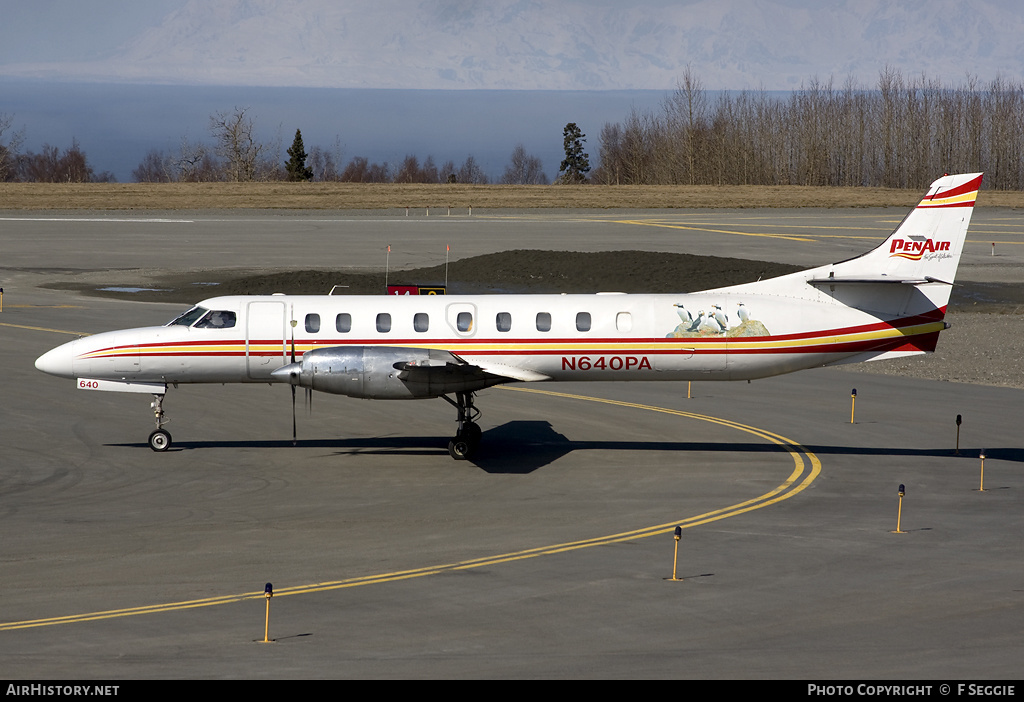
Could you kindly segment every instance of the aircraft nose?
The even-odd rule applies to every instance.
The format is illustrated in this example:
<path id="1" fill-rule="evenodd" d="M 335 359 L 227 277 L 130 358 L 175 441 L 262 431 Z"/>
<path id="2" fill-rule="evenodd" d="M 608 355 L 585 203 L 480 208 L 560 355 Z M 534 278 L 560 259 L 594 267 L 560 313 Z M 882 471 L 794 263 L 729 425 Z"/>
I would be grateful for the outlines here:
<path id="1" fill-rule="evenodd" d="M 74 346 L 76 342 L 73 341 L 62 345 L 51 350 L 40 356 L 35 362 L 35 367 L 42 372 L 59 377 L 74 378 L 72 363 L 74 356 Z"/>

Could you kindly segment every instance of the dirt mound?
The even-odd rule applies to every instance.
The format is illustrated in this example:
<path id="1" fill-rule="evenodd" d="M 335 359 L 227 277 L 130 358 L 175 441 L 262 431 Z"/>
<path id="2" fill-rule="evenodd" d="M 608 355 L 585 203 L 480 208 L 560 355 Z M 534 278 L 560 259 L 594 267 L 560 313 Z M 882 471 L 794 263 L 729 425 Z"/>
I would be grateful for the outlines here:
<path id="1" fill-rule="evenodd" d="M 448 294 L 545 293 L 588 293 L 611 291 L 634 293 L 689 292 L 743 283 L 790 273 L 799 268 L 791 265 L 730 258 L 638 251 L 621 251 L 592 253 L 530 250 L 516 250 L 457 260 L 447 266 Z M 102 285 L 69 283 L 47 286 L 78 290 L 87 294 L 125 298 L 134 300 L 187 303 L 215 295 L 286 293 L 291 294 L 325 294 L 335 286 L 343 286 L 334 294 L 381 294 L 385 292 L 384 271 L 358 273 L 323 270 L 300 270 L 241 276 L 235 271 L 206 271 L 162 276 L 151 281 L 149 290 L 140 290 L 137 285 L 130 291 L 100 289 L 124 287 L 114 278 Z M 427 268 L 389 272 L 388 283 L 395 285 L 439 286 L 445 283 L 445 267 L 441 265 Z"/>

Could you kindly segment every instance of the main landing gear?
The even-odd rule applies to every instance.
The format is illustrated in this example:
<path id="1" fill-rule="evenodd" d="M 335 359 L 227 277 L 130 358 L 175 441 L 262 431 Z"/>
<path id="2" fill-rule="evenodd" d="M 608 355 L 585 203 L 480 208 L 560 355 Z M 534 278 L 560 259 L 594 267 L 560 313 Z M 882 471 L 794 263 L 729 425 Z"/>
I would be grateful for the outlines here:
<path id="1" fill-rule="evenodd" d="M 448 444 L 449 453 L 455 460 L 467 460 L 474 455 L 480 443 L 482 432 L 478 424 L 473 421 L 480 417 L 481 413 L 473 404 L 474 392 L 457 392 L 454 401 L 446 395 L 441 395 L 444 399 L 455 407 L 458 412 L 458 431 Z"/>
<path id="2" fill-rule="evenodd" d="M 150 447 L 153 451 L 160 452 L 167 451 L 170 447 L 172 442 L 171 435 L 161 427 L 165 421 L 162 403 L 164 398 L 164 394 L 154 394 L 155 401 L 150 405 L 153 409 L 157 428 L 150 435 L 148 441 Z"/>

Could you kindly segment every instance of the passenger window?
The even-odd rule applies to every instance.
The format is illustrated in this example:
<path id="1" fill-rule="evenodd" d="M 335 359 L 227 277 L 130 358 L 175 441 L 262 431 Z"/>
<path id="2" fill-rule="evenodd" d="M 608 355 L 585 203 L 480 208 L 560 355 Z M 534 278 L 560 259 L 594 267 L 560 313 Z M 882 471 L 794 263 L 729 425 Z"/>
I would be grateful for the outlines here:
<path id="1" fill-rule="evenodd" d="M 339 313 L 336 317 L 336 330 L 340 333 L 347 333 L 351 331 L 351 326 L 352 322 L 350 313 Z"/>
<path id="2" fill-rule="evenodd" d="M 538 331 L 547 332 L 551 330 L 551 313 L 541 312 L 536 315 L 536 327 Z"/>
<path id="3" fill-rule="evenodd" d="M 310 313 L 305 316 L 305 331 L 308 333 L 317 333 L 320 329 L 320 318 L 319 314 Z"/>
<path id="4" fill-rule="evenodd" d="M 376 318 L 376 328 L 378 332 L 383 333 L 391 332 L 391 315 L 387 313 L 379 313 Z"/>
<path id="5" fill-rule="evenodd" d="M 578 332 L 588 332 L 591 328 L 591 315 L 587 312 L 579 312 L 576 317 L 576 327 Z"/>
<path id="6" fill-rule="evenodd" d="M 512 321 L 511 314 L 506 312 L 501 312 L 496 315 L 496 327 L 498 332 L 509 332 L 511 329 Z"/>
<path id="7" fill-rule="evenodd" d="M 632 328 L 631 314 L 628 312 L 619 312 L 616 317 L 616 329 L 621 332 L 629 332 Z"/>
<path id="8" fill-rule="evenodd" d="M 414 331 L 422 333 L 428 331 L 429 327 L 429 317 L 427 313 L 415 313 L 413 321 Z"/>
<path id="9" fill-rule="evenodd" d="M 473 319 L 472 312 L 458 312 L 456 325 L 459 332 L 470 332 L 472 329 Z"/>

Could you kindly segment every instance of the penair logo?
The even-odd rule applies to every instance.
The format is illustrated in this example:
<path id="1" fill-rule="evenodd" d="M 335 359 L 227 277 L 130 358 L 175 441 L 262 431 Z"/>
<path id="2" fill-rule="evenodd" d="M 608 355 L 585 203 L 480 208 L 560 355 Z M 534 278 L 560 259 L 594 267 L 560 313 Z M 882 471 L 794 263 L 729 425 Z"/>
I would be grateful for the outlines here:
<path id="1" fill-rule="evenodd" d="M 890 257 L 900 257 L 910 260 L 930 260 L 940 258 L 947 258 L 952 255 L 947 253 L 950 249 L 950 242 L 946 241 L 935 242 L 930 238 L 924 241 L 917 241 L 898 239 L 893 240 L 890 251 Z"/>

